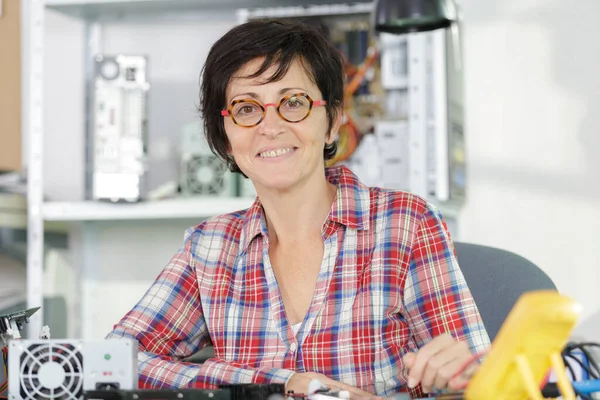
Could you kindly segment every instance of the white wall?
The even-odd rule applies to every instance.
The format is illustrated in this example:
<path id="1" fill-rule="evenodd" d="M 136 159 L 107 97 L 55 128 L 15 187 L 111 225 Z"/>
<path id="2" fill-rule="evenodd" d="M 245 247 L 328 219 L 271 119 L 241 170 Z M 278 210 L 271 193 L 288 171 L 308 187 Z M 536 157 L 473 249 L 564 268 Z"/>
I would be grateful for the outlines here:
<path id="1" fill-rule="evenodd" d="M 549 274 L 562 292 L 581 302 L 584 307 L 584 320 L 578 331 L 591 338 L 600 339 L 600 165 L 600 30 L 600 2 L 596 0 L 511 0 L 497 1 L 463 0 L 464 28 L 466 127 L 468 163 L 468 202 L 459 220 L 460 238 L 467 241 L 497 246 L 517 253 L 533 261 Z"/>
<path id="2" fill-rule="evenodd" d="M 44 160 L 44 195 L 46 200 L 84 200 L 85 129 L 85 114 L 84 39 L 85 25 L 81 20 L 67 17 L 52 11 L 46 11 L 45 16 L 44 57 Z"/>

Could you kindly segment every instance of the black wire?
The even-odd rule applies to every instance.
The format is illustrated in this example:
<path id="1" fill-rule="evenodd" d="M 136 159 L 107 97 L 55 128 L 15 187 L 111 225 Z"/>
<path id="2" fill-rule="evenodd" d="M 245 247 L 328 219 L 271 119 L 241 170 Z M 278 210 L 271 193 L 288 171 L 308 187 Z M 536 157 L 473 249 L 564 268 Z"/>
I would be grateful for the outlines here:
<path id="1" fill-rule="evenodd" d="M 568 359 L 572 359 L 581 366 L 584 371 L 587 372 L 589 379 L 600 379 L 600 370 L 599 366 L 591 352 L 585 347 L 596 347 L 600 348 L 600 343 L 588 342 L 577 343 L 571 342 L 566 345 L 563 350 L 562 355 L 566 365 L 573 376 L 573 380 L 575 380 L 574 374 L 569 362 Z M 585 363 L 572 352 L 575 350 L 579 350 L 585 357 L 589 365 L 585 365 Z M 590 395 L 575 391 L 578 397 L 584 400 L 594 400 Z"/>
<path id="2" fill-rule="evenodd" d="M 571 353 L 575 349 L 579 350 L 583 353 L 590 365 L 589 368 L 594 370 L 595 372 L 591 373 L 590 376 L 596 379 L 600 379 L 600 368 L 594 357 L 586 347 L 599 347 L 600 349 L 600 344 L 596 343 L 588 342 L 582 343 L 570 343 L 563 349 L 563 354 Z"/>
<path id="3" fill-rule="evenodd" d="M 576 377 L 573 369 L 571 365 L 566 358 L 566 356 L 567 355 L 563 354 L 563 361 L 565 365 L 571 376 L 571 381 L 575 381 L 576 379 Z"/>
<path id="4" fill-rule="evenodd" d="M 541 393 L 544 398 L 557 398 L 562 395 L 557 383 L 553 382 L 554 383 L 548 383 L 542 388 Z M 587 394 L 578 392 L 573 388 L 575 393 L 580 398 L 584 400 L 594 400 Z"/>
<path id="5" fill-rule="evenodd" d="M 573 344 L 577 347 L 582 347 L 580 346 L 587 347 L 599 347 L 600 349 L 600 343 L 592 342 L 582 342 L 580 343 L 575 343 Z"/>
<path id="6" fill-rule="evenodd" d="M 595 378 L 600 379 L 600 368 L 594 357 L 585 347 L 581 347 L 580 349 L 582 352 L 586 357 L 592 368 L 596 370 Z"/>
<path id="7" fill-rule="evenodd" d="M 569 353 L 565 355 L 565 358 L 568 358 L 574 360 L 587 374 L 590 379 L 596 379 L 595 375 L 587 365 L 577 357 L 574 355 Z M 573 379 L 575 380 L 575 376 Z"/>

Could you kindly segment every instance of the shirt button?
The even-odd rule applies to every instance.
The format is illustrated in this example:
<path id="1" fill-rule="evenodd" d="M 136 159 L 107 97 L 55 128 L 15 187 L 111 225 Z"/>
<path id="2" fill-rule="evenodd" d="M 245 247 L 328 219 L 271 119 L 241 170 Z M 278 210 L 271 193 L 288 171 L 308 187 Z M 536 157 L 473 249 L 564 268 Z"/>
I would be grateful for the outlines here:
<path id="1" fill-rule="evenodd" d="M 290 347 L 290 351 L 293 352 L 295 352 L 297 349 L 297 344 L 295 343 L 291 343 Z"/>

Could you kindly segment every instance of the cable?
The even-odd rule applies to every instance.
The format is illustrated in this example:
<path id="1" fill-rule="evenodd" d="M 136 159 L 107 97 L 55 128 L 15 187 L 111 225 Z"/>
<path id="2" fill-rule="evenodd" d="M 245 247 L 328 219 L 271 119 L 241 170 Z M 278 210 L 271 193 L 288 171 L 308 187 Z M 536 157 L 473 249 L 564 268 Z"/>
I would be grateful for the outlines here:
<path id="1" fill-rule="evenodd" d="M 593 355 L 584 347 L 580 348 L 580 349 L 585 356 L 587 360 L 591 366 L 591 368 L 595 369 L 595 378 L 596 378 L 600 379 L 600 368 Z"/>
<path id="2" fill-rule="evenodd" d="M 0 386 L 0 395 L 6 391 L 7 391 L 8 387 L 8 349 L 6 346 L 2 348 L 2 354 L 3 362 L 4 376 L 6 377 L 6 381 L 1 385 Z"/>
<path id="3" fill-rule="evenodd" d="M 576 380 L 576 376 L 573 368 L 571 364 L 565 360 L 565 357 L 567 356 L 563 356 L 563 360 L 565 364 L 566 368 L 571 376 L 571 381 L 572 381 Z"/>
<path id="4" fill-rule="evenodd" d="M 557 384 L 558 383 L 547 383 L 541 391 L 543 398 L 557 398 L 563 396 Z M 582 399 L 587 400 L 591 400 L 587 393 L 578 391 L 573 383 L 573 388 L 577 396 L 578 396 Z"/>
<path id="5" fill-rule="evenodd" d="M 589 394 L 593 393 L 600 392 L 600 379 L 595 379 L 593 380 L 589 380 L 577 382 L 573 382 L 573 387 L 578 393 Z"/>
<path id="6" fill-rule="evenodd" d="M 582 370 L 586 372 L 588 376 L 588 379 L 595 379 L 597 378 L 593 372 L 591 371 L 589 366 L 585 365 L 585 363 L 574 355 L 569 353 L 569 354 L 564 355 L 563 358 L 564 359 L 566 364 L 568 364 L 568 360 L 566 359 L 570 359 L 576 362 L 582 369 Z M 573 376 L 572 380 L 576 380 L 576 376 Z"/>
<path id="7" fill-rule="evenodd" d="M 576 349 L 580 350 L 584 355 L 591 366 L 591 368 L 596 372 L 592 374 L 592 378 L 600 379 L 600 367 L 597 362 L 595 358 L 587 348 L 588 347 L 595 347 L 600 348 L 600 344 L 592 342 L 583 342 L 581 343 L 569 343 L 562 352 L 564 353 L 569 353 Z"/>
<path id="8" fill-rule="evenodd" d="M 600 392 L 600 369 L 598 363 L 589 348 L 594 347 L 600 348 L 600 344 L 591 342 L 583 342 L 581 343 L 571 342 L 566 345 L 561 353 L 564 362 L 572 377 L 572 385 L 576 394 L 580 399 L 587 400 L 592 400 L 591 393 Z M 547 397 L 556 397 L 561 396 L 555 382 L 544 386 L 543 395 Z M 576 363 L 582 370 L 582 375 L 587 375 L 581 380 L 576 376 L 573 367 Z"/>

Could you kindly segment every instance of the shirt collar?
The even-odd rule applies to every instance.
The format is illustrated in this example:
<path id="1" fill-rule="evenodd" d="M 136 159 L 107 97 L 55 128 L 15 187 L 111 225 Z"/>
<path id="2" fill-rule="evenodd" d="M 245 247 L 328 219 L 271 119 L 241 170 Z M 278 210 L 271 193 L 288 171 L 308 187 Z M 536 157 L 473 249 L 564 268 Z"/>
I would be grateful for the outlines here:
<path id="1" fill-rule="evenodd" d="M 369 187 L 360 182 L 357 176 L 344 165 L 331 167 L 326 169 L 326 175 L 329 182 L 337 186 L 337 192 L 329 214 L 328 219 L 354 229 L 365 230 L 369 230 L 370 212 L 370 191 Z"/>
<path id="2" fill-rule="evenodd" d="M 264 217 L 264 212 L 258 197 L 256 199 L 248 210 L 243 221 L 240 242 L 240 249 L 245 252 L 251 242 L 257 235 L 261 234 L 265 237 L 267 237 L 266 221 Z"/>
<path id="3" fill-rule="evenodd" d="M 336 195 L 332 204 L 327 220 L 339 223 L 348 227 L 361 230 L 368 230 L 370 218 L 370 191 L 369 187 L 360 182 L 357 176 L 344 165 L 326 168 L 326 179 L 337 187 Z M 266 221 L 262 207 L 257 196 L 254 202 L 245 215 L 242 227 L 240 242 L 241 250 L 246 251 L 248 246 L 255 237 L 260 234 L 267 238 L 267 232 Z"/>

